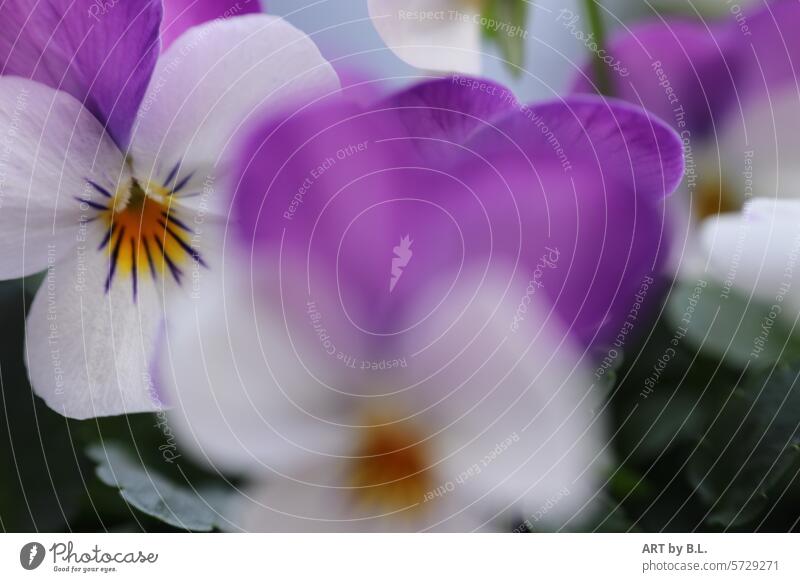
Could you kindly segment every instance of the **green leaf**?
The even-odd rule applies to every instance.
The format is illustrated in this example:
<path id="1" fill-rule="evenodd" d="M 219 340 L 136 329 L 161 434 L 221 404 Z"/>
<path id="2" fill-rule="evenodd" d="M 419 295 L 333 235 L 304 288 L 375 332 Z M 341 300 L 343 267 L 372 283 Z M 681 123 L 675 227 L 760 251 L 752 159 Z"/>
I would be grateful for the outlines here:
<path id="1" fill-rule="evenodd" d="M 86 451 L 88 456 L 97 463 L 96 473 L 100 480 L 107 485 L 118 488 L 123 499 L 142 512 L 177 528 L 195 531 L 210 531 L 214 529 L 226 529 L 226 522 L 214 508 L 226 494 L 218 489 L 196 491 L 178 486 L 159 475 L 148 471 L 146 467 L 134 461 L 130 455 L 121 447 L 115 444 L 106 443 L 102 445 L 92 445 Z"/>
<path id="2" fill-rule="evenodd" d="M 709 523 L 727 528 L 738 527 L 752 521 L 776 501 L 781 491 L 775 491 L 775 485 L 785 478 L 787 471 L 800 460 L 800 388 L 797 378 L 800 367 L 796 361 L 794 364 L 754 370 L 745 378 L 741 387 L 735 387 L 728 402 L 691 459 L 688 469 L 689 478 L 702 498 L 711 505 Z"/>
<path id="3" fill-rule="evenodd" d="M 640 528 L 636 525 L 627 513 L 624 507 L 613 498 L 602 492 L 597 498 L 594 504 L 597 512 L 594 518 L 593 523 L 589 523 L 585 530 L 595 533 L 607 533 L 640 532 Z"/>
<path id="4" fill-rule="evenodd" d="M 588 20 L 592 35 L 595 40 L 596 48 L 594 49 L 593 62 L 595 81 L 599 93 L 605 95 L 611 95 L 613 89 L 608 67 L 604 61 L 600 58 L 601 52 L 606 46 L 606 27 L 602 12 L 598 2 L 601 0 L 583 0 L 584 13 Z"/>
<path id="5" fill-rule="evenodd" d="M 34 396 L 28 381 L 24 355 L 25 313 L 32 295 L 29 291 L 30 284 L 23 291 L 23 280 L 0 282 L 0 367 L 0 531 L 64 531 L 80 512 L 81 502 L 86 494 L 82 475 L 90 466 L 73 448 L 72 423 L 46 406 L 42 400 Z"/>
<path id="6" fill-rule="evenodd" d="M 516 77 L 520 75 L 522 66 L 524 62 L 524 46 L 528 33 L 526 28 L 528 5 L 524 0 L 485 0 L 482 13 L 483 31 L 484 37 L 489 41 L 497 45 L 503 59 L 507 60 L 507 66 L 510 72 Z"/>
<path id="7" fill-rule="evenodd" d="M 643 343 L 632 343 L 626 346 L 630 351 L 619 371 L 617 386 L 611 397 L 619 427 L 616 431 L 615 444 L 623 456 L 635 462 L 648 464 L 669 448 L 696 442 L 727 397 L 729 384 L 739 378 L 740 374 L 697 352 L 665 318 L 661 318 L 652 327 Z"/>
<path id="8" fill-rule="evenodd" d="M 663 16 L 670 18 L 687 18 L 704 21 L 711 19 L 718 19 L 730 16 L 732 8 L 732 4 L 725 2 L 699 2 L 695 0 L 657 0 L 650 5 L 646 5 L 648 12 L 641 11 L 641 18 L 648 14 L 652 17 L 654 11 Z"/>
<path id="9" fill-rule="evenodd" d="M 647 498 L 653 494 L 653 488 L 640 473 L 631 467 L 621 466 L 611 475 L 609 489 L 616 499 L 632 498 L 635 499 Z"/>
<path id="10" fill-rule="evenodd" d="M 701 280 L 695 283 L 680 283 L 671 294 L 667 306 L 667 316 L 673 326 L 685 334 L 685 340 L 697 348 L 740 369 L 749 364 L 769 365 L 783 358 L 788 358 L 800 354 L 800 340 L 792 332 L 792 328 L 781 319 L 777 310 L 710 282 Z"/>
<path id="11" fill-rule="evenodd" d="M 703 401 L 687 383 L 674 386 L 663 386 L 648 398 L 642 400 L 636 410 L 632 410 L 627 423 L 621 427 L 619 437 L 625 444 L 624 448 L 633 447 L 631 453 L 636 460 L 654 459 L 667 448 L 679 445 L 694 438 L 700 431 L 704 414 Z"/>

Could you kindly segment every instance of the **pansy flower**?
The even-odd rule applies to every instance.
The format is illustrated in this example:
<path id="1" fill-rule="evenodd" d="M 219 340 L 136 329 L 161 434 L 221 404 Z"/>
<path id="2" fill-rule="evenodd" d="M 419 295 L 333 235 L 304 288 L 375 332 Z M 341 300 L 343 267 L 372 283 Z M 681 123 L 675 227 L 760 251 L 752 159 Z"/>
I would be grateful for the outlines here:
<path id="1" fill-rule="evenodd" d="M 55 411 L 77 418 L 153 410 L 162 406 L 148 373 L 162 319 L 171 313 L 171 296 L 182 293 L 186 301 L 206 272 L 220 267 L 215 262 L 213 228 L 225 225 L 215 195 L 217 181 L 226 174 L 225 149 L 231 136 L 257 107 L 280 108 L 339 87 L 337 77 L 308 37 L 278 18 L 257 14 L 221 19 L 188 30 L 160 55 L 161 1 L 147 0 L 106 3 L 98 15 L 91 0 L 55 0 L 33 4 L 15 0 L 0 4 L 0 64 L 0 138 L 1 276 L 8 279 L 47 271 L 27 318 L 27 366 L 33 388 Z"/>
<path id="2" fill-rule="evenodd" d="M 635 301 L 634 295 L 664 255 L 663 200 L 682 177 L 682 146 L 672 130 L 650 115 L 627 104 L 586 97 L 528 105 L 519 103 L 507 89 L 482 79 L 455 77 L 421 83 L 366 107 L 338 97 L 317 102 L 292 115 L 269 116 L 254 128 L 240 147 L 238 170 L 230 184 L 235 225 L 226 244 L 229 253 L 216 285 L 205 287 L 196 303 L 182 303 L 166 328 L 158 368 L 159 386 L 172 405 L 171 424 L 185 448 L 217 469 L 245 475 L 252 483 L 228 514 L 233 526 L 249 530 L 468 530 L 525 527 L 569 527 L 585 516 L 601 485 L 608 446 L 600 387 L 592 376 L 587 348 L 617 335 Z"/>
<path id="3" fill-rule="evenodd" d="M 711 22 L 694 21 L 681 17 L 655 19 L 622 31 L 610 40 L 607 51 L 623 62 L 631 75 L 614 78 L 613 93 L 659 115 L 680 133 L 686 151 L 687 171 L 681 195 L 673 197 L 674 205 L 670 214 L 676 232 L 675 261 L 694 274 L 705 267 L 696 228 L 704 220 L 715 215 L 736 212 L 751 198 L 793 198 L 800 195 L 800 177 L 795 160 L 800 152 L 800 95 L 797 85 L 800 44 L 794 31 L 800 20 L 800 5 L 792 0 L 761 2 L 745 10 L 730 10 L 725 19 Z M 579 91 L 593 91 L 589 75 L 582 75 L 576 84 Z"/>

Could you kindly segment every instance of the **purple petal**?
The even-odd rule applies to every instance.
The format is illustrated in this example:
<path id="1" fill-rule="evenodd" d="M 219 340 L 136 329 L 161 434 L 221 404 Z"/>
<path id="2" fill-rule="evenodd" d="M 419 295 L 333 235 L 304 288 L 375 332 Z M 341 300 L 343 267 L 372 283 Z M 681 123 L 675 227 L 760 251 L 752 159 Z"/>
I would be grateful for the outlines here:
<path id="1" fill-rule="evenodd" d="M 557 273 L 550 276 L 548 293 L 558 313 L 586 344 L 613 337 L 643 278 L 657 269 L 666 246 L 663 237 L 663 196 L 675 189 L 682 172 L 682 146 L 674 131 L 639 109 L 594 98 L 579 98 L 514 111 L 479 131 L 453 131 L 453 136 L 472 136 L 459 155 L 442 159 L 420 156 L 415 142 L 426 134 L 440 138 L 448 124 L 433 123 L 423 108 L 417 121 L 392 109 L 363 110 L 340 101 L 313 107 L 287 119 L 273 119 L 255 129 L 243 153 L 235 202 L 245 244 L 260 272 L 276 272 L 276 255 L 282 254 L 280 273 L 287 282 L 300 272 L 309 293 L 281 298 L 284 312 L 291 311 L 301 320 L 306 298 L 310 295 L 336 345 L 367 345 L 374 354 L 391 354 L 398 336 L 420 324 L 443 303 L 463 273 L 504 265 L 510 279 L 532 276 L 543 256 L 560 255 Z M 552 147 L 555 138 L 571 167 Z M 470 90 L 462 87 L 465 111 Z M 543 121 L 549 132 L 542 131 L 536 120 Z M 409 128 L 417 128 L 411 140 Z"/>
<path id="2" fill-rule="evenodd" d="M 403 159 L 403 143 L 380 140 L 403 135 L 403 130 L 391 115 L 366 115 L 358 106 L 337 98 L 331 99 L 286 118 L 268 119 L 254 129 L 243 150 L 237 184 L 234 212 L 239 220 L 245 248 L 250 249 L 259 271 L 284 273 L 284 288 L 293 278 L 308 279 L 301 294 L 293 293 L 283 298 L 286 312 L 303 312 L 307 301 L 314 301 L 325 316 L 325 325 L 341 349 L 353 332 L 353 325 L 347 320 L 348 314 L 357 322 L 375 320 L 384 307 L 369 299 L 378 294 L 377 287 L 388 292 L 388 270 L 380 283 L 369 275 L 368 256 L 357 264 L 339 260 L 339 243 L 366 249 L 378 243 L 369 236 L 390 231 L 393 219 L 382 205 L 395 194 L 394 177 L 389 170 Z M 351 310 L 345 314 L 339 304 L 339 292 L 343 295 L 343 304 Z M 276 266 L 280 251 L 283 268 Z M 274 290 L 273 299 L 282 293 Z"/>
<path id="3" fill-rule="evenodd" d="M 462 144 L 476 132 L 517 107 L 517 102 L 512 92 L 501 85 L 485 79 L 461 76 L 454 76 L 416 84 L 387 98 L 379 107 L 394 108 L 401 123 L 406 127 L 409 137 L 421 138 L 416 144 L 424 150 L 423 155 L 434 155 L 434 151 L 456 153 L 449 143 Z"/>
<path id="4" fill-rule="evenodd" d="M 734 41 L 729 44 L 726 51 L 726 57 L 735 64 L 737 98 L 741 100 L 749 99 L 760 96 L 765 98 L 788 85 L 796 91 L 797 81 L 800 70 L 800 39 L 797 34 L 797 30 L 800 25 L 800 4 L 793 0 L 777 0 L 750 11 L 740 21 L 732 18 L 727 22 L 728 33 Z"/>
<path id="5" fill-rule="evenodd" d="M 729 56 L 729 51 L 740 39 L 735 38 L 725 25 L 710 29 L 704 24 L 675 19 L 642 24 L 618 35 L 609 42 L 608 53 L 620 61 L 624 73 L 611 73 L 614 95 L 651 111 L 678 129 L 696 133 L 711 131 L 714 118 L 723 112 L 735 97 L 732 80 L 736 63 Z M 591 67 L 586 67 L 583 74 L 575 81 L 575 92 L 595 92 Z"/>
<path id="6" fill-rule="evenodd" d="M 187 29 L 218 18 L 228 18 L 251 13 L 257 13 L 262 11 L 259 0 L 164 0 L 164 16 L 161 33 L 162 43 L 165 48 L 169 45 Z"/>
<path id="7" fill-rule="evenodd" d="M 483 193 L 488 210 L 493 251 L 491 260 L 496 263 L 501 256 L 518 262 L 510 276 L 527 284 L 529 299 L 536 301 L 546 298 L 552 310 L 583 345 L 607 345 L 619 333 L 643 283 L 655 278 L 666 258 L 669 245 L 662 203 L 638 191 L 629 177 L 591 158 L 573 158 L 573 170 L 565 173 L 560 166 L 536 161 L 530 166 L 513 159 L 496 159 L 488 164 L 493 171 L 474 170 L 480 179 L 469 183 L 472 190 Z M 462 227 L 470 237 L 475 237 L 478 229 Z M 521 306 L 527 297 L 518 297 Z"/>
<path id="8" fill-rule="evenodd" d="M 286 119 L 270 120 L 254 131 L 244 154 L 236 209 L 247 246 L 255 240 L 260 249 L 283 249 L 315 264 L 302 266 L 323 283 L 314 285 L 317 295 L 330 294 L 331 282 L 335 281 L 348 317 L 358 327 L 369 328 L 373 333 L 388 334 L 397 330 L 410 301 L 419 301 L 417 294 L 426 282 L 485 247 L 485 238 L 467 238 L 459 230 L 459 223 L 482 214 L 480 197 L 469 195 L 468 188 L 446 172 L 436 158 L 420 156 L 416 137 L 442 139 L 447 124 L 431 124 L 426 108 L 387 108 L 382 104 L 368 110 L 335 97 Z M 415 248 L 426 249 L 415 258 L 413 268 L 392 274 L 395 250 L 408 235 L 412 255 Z M 420 120 L 414 120 L 410 112 L 418 112 Z M 417 135 L 409 136 L 410 127 Z"/>
<path id="9" fill-rule="evenodd" d="M 663 216 L 664 196 L 675 190 L 684 172 L 682 143 L 673 130 L 652 115 L 622 102 L 589 97 L 574 97 L 563 101 L 539 104 L 514 113 L 474 136 L 468 145 L 489 164 L 484 170 L 477 169 L 477 160 L 464 160 L 464 164 L 483 174 L 484 184 L 471 184 L 476 191 L 487 192 L 486 204 L 496 216 L 491 223 L 497 224 L 519 214 L 519 225 L 508 224 L 505 229 L 495 228 L 493 245 L 511 255 L 520 243 L 517 231 L 522 232 L 520 263 L 536 284 L 544 283 L 540 292 L 549 297 L 555 310 L 584 344 L 606 343 L 617 335 L 643 282 L 657 275 L 666 257 L 669 243 Z M 537 268 L 551 254 L 560 256 L 557 267 Z M 497 195 L 505 189 L 512 193 L 510 198 Z"/>
<path id="10" fill-rule="evenodd" d="M 679 129 L 701 134 L 711 132 L 732 109 L 738 109 L 743 102 L 768 96 L 784 86 L 796 86 L 800 55 L 800 39 L 795 31 L 800 23 L 800 5 L 794 0 L 778 0 L 755 6 L 750 11 L 712 25 L 675 19 L 646 23 L 620 34 L 609 43 L 608 52 L 618 58 L 630 75 L 614 77 L 614 94 L 652 111 Z M 575 84 L 575 91 L 593 93 L 594 87 L 590 80 L 591 71 L 589 66 Z"/>
<path id="11" fill-rule="evenodd" d="M 160 0 L 129 0 L 125 2 L 105 3 L 94 0 L 51 0 L 36 2 L 25 0 L 5 0 L 0 6 L 0 59 L 2 74 L 27 77 L 70 94 L 82 102 L 104 125 L 119 146 L 125 149 L 133 123 L 159 54 L 158 35 L 162 12 Z"/>
<path id="12" fill-rule="evenodd" d="M 561 167 L 567 172 L 580 171 L 589 164 L 602 166 L 604 176 L 612 173 L 629 182 L 641 197 L 657 200 L 674 191 L 682 179 L 684 170 L 683 147 L 679 136 L 661 120 L 643 110 L 621 101 L 587 96 L 575 96 L 564 100 L 525 106 L 473 136 L 467 145 L 492 158 L 518 159 L 519 164 L 528 166 L 548 164 L 554 167 Z"/>

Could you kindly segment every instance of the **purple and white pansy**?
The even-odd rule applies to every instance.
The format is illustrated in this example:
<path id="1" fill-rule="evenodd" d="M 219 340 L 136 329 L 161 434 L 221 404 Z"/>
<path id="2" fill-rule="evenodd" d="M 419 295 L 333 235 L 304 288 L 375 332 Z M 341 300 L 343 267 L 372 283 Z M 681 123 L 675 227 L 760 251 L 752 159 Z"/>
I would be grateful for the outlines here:
<path id="1" fill-rule="evenodd" d="M 338 77 L 308 37 L 281 19 L 259 13 L 218 20 L 184 31 L 166 51 L 160 52 L 161 1 L 133 0 L 113 4 L 97 15 L 90 0 L 53 0 L 36 4 L 14 0 L 0 4 L 0 64 L 0 133 L 5 141 L 0 157 L 0 234 L 0 278 L 15 278 L 47 270 L 27 318 L 27 366 L 34 391 L 57 411 L 74 419 L 161 409 L 162 404 L 152 385 L 149 370 L 162 320 L 171 314 L 171 295 L 187 296 L 206 270 L 216 270 L 214 229 L 226 223 L 217 199 L 217 182 L 227 172 L 226 151 L 231 137 L 257 108 L 286 108 L 298 99 L 338 90 Z"/>
<path id="2" fill-rule="evenodd" d="M 628 104 L 588 96 L 524 106 L 504 87 L 481 79 L 454 77 L 421 83 L 366 107 L 334 95 L 287 115 L 268 115 L 252 127 L 239 149 L 237 171 L 231 184 L 233 216 L 222 276 L 203 289 L 197 301 L 181 303 L 166 328 L 158 369 L 158 384 L 173 406 L 171 422 L 183 445 L 216 469 L 246 475 L 252 485 L 228 515 L 235 527 L 250 530 L 479 530 L 540 518 L 551 527 L 569 527 L 585 515 L 601 485 L 607 450 L 601 390 L 587 368 L 587 351 L 618 334 L 642 281 L 658 269 L 668 247 L 663 221 L 664 198 L 678 185 L 684 169 L 680 139 L 663 122 Z"/>

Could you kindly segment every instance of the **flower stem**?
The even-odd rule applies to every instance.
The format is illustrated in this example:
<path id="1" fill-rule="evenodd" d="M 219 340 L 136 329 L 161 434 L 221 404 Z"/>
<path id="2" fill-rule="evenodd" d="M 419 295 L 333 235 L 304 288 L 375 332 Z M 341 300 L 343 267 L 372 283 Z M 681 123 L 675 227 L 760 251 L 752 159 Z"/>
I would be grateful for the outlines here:
<path id="1" fill-rule="evenodd" d="M 611 95 L 611 80 L 608 68 L 600 56 L 600 51 L 604 50 L 606 45 L 606 31 L 599 4 L 599 0 L 583 0 L 584 8 L 587 19 L 598 49 L 594 54 L 593 65 L 595 81 L 598 92 L 604 95 Z"/>

